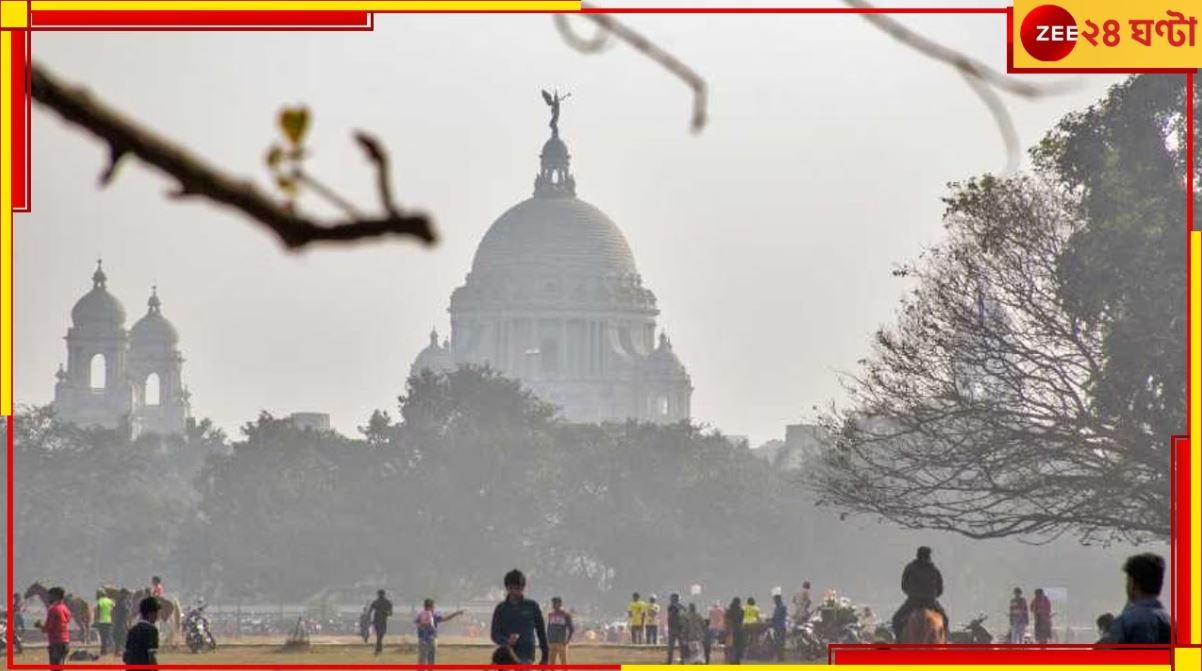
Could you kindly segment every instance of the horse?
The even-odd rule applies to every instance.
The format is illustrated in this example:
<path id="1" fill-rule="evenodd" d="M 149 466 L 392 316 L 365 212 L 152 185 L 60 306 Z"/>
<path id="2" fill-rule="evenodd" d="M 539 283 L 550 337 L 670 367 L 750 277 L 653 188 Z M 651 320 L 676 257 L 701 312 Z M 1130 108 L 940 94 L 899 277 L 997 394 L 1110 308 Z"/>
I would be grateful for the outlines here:
<path id="1" fill-rule="evenodd" d="M 168 625 L 168 634 L 164 645 L 171 646 L 176 645 L 175 640 L 176 634 L 181 631 L 181 610 L 178 601 L 159 596 L 155 597 L 159 605 L 158 622 Z M 133 592 L 132 597 L 133 606 L 136 611 L 140 602 L 152 594 L 147 587 Z"/>
<path id="2" fill-rule="evenodd" d="M 946 644 L 946 634 L 942 615 L 937 611 L 931 608 L 916 608 L 905 617 L 899 643 L 940 644 Z"/>
<path id="3" fill-rule="evenodd" d="M 64 602 L 70 613 L 72 620 L 78 625 L 85 644 L 89 644 L 91 640 L 91 621 L 92 611 L 87 601 L 71 594 L 65 594 Z M 32 597 L 37 597 L 41 600 L 44 607 L 48 609 L 50 604 L 48 592 L 50 590 L 39 581 L 35 581 L 23 594 L 26 601 Z"/>

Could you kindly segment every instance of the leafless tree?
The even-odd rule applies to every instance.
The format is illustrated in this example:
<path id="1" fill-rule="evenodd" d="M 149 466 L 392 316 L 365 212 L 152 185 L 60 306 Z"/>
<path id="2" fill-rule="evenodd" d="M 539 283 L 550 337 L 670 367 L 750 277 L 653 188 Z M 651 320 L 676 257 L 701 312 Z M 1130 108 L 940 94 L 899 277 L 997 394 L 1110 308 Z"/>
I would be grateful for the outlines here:
<path id="1" fill-rule="evenodd" d="M 1069 315 L 1060 303 L 1058 264 L 1071 234 L 1084 224 L 1076 197 L 1031 176 L 1003 178 L 988 177 L 962 184 L 948 201 L 948 241 L 926 252 L 917 263 L 896 272 L 914 278 L 917 286 L 902 303 L 895 326 L 878 330 L 871 355 L 860 362 L 860 372 L 844 377 L 851 406 L 831 409 L 820 418 L 833 440 L 810 479 L 825 502 L 854 512 L 875 514 L 907 527 L 954 531 L 975 538 L 1018 536 L 1038 543 L 1071 531 L 1087 542 L 1169 538 L 1169 449 L 1142 427 L 1117 426 L 1102 417 L 1088 391 L 1102 371 L 1102 332 Z"/>

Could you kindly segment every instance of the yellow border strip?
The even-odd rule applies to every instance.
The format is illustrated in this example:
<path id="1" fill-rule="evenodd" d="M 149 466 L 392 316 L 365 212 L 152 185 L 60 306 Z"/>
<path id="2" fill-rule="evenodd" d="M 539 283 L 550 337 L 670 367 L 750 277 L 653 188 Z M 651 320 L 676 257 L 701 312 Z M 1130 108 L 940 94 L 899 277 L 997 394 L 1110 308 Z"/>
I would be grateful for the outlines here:
<path id="1" fill-rule="evenodd" d="M 12 32 L 0 32 L 0 104 L 0 415 L 12 416 L 12 376 L 13 297 L 11 279 L 13 256 L 13 206 L 10 175 L 12 166 L 11 145 L 12 107 L 10 58 L 12 43 Z"/>
<path id="2" fill-rule="evenodd" d="M 1191 395 L 1189 413 L 1190 450 L 1191 458 L 1190 489 L 1191 522 L 1190 545 L 1191 571 L 1190 620 L 1189 644 L 1196 645 L 1202 644 L 1202 231 L 1190 231 L 1189 239 L 1190 255 L 1190 270 L 1189 277 L 1191 282 L 1189 311 L 1190 329 L 1190 385 Z"/>

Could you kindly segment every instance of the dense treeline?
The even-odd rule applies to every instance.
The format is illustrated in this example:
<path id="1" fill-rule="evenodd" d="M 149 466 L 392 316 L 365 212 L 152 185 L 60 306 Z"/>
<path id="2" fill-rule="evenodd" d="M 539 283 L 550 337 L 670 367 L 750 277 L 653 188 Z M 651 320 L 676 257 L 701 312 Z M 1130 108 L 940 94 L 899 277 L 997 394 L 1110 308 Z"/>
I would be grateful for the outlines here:
<path id="1" fill-rule="evenodd" d="M 182 439 L 165 441 L 154 436 L 122 441 L 120 431 L 82 430 L 55 422 L 49 408 L 33 409 L 18 421 L 16 469 L 24 475 L 17 486 L 17 545 L 41 572 L 142 582 L 151 572 L 174 574 L 192 590 L 226 598 L 300 600 L 328 592 L 356 594 L 377 584 L 465 598 L 487 594 L 503 567 L 520 566 L 572 596 L 590 600 L 626 584 L 722 587 L 761 582 L 764 569 L 779 575 L 792 572 L 789 555 L 800 549 L 805 525 L 796 513 L 809 505 L 791 484 L 743 445 L 692 425 L 577 425 L 559 421 L 554 410 L 515 383 L 483 369 L 465 368 L 449 373 L 414 377 L 400 401 L 400 422 L 377 410 L 357 439 L 306 429 L 264 412 L 234 441 L 198 428 Z M 747 552 L 764 553 L 762 560 L 747 562 Z"/>
<path id="2" fill-rule="evenodd" d="M 1066 542 L 1038 549 L 1009 541 L 975 543 L 944 534 L 916 533 L 849 519 L 815 506 L 793 473 L 783 473 L 727 437 L 689 425 L 576 425 L 558 421 L 553 410 L 510 381 L 478 368 L 410 379 L 397 421 L 377 410 L 355 438 L 298 428 L 290 421 L 263 413 L 232 441 L 202 422 L 181 438 L 124 440 L 119 432 L 80 429 L 57 422 L 48 408 L 26 409 L 16 420 L 15 582 L 50 579 L 82 593 L 103 582 L 143 585 L 151 574 L 163 575 L 174 593 L 230 603 L 356 602 L 383 585 L 403 604 L 431 595 L 451 600 L 486 597 L 509 567 L 526 569 L 541 598 L 558 592 L 579 608 L 619 613 L 632 590 L 663 593 L 701 583 L 705 600 L 752 594 L 764 599 L 775 584 L 792 592 L 804 578 L 885 609 L 897 604 L 899 570 L 920 543 L 933 545 L 948 582 L 947 603 L 956 620 L 1003 605 L 1012 584 L 1068 587 L 1079 623 L 1098 610 L 1118 608 L 1117 567 L 1123 550 L 1097 551 Z"/>

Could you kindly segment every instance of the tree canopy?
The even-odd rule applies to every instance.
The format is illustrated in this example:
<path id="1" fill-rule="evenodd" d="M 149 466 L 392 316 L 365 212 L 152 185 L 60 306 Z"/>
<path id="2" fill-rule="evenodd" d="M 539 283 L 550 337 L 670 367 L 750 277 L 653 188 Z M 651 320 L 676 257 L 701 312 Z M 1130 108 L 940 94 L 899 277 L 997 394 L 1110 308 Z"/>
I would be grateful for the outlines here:
<path id="1" fill-rule="evenodd" d="M 1182 277 L 1186 241 L 1182 78 L 1138 75 L 1113 88 L 1102 102 L 1064 118 L 1034 151 L 1035 173 L 1002 178 L 987 176 L 952 185 L 945 218 L 948 238 L 900 273 L 914 279 L 916 287 L 901 303 L 896 324 L 880 329 L 858 373 L 845 377 L 850 403 L 824 414 L 822 421 L 835 437 L 812 481 L 827 502 L 856 512 L 873 513 L 908 527 L 949 530 L 979 539 L 1014 535 L 1038 541 L 1071 532 L 1084 542 L 1169 538 L 1169 437 L 1185 430 L 1185 297 Z"/>

